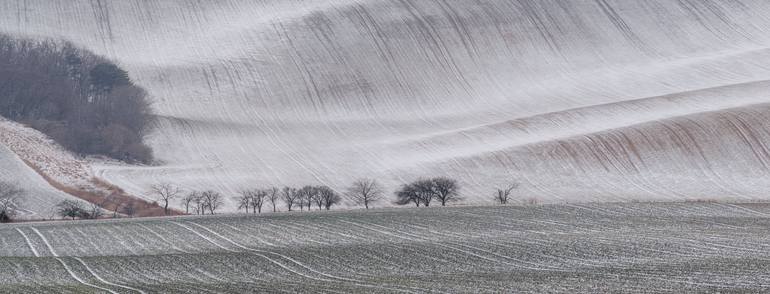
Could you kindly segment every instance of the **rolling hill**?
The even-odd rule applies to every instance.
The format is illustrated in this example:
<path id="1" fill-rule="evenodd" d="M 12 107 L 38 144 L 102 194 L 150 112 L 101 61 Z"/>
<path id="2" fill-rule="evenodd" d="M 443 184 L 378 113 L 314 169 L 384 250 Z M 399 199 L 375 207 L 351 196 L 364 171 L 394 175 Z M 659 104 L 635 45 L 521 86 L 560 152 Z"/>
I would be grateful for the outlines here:
<path id="1" fill-rule="evenodd" d="M 770 110 L 770 3 L 759 0 L 696 0 L 487 1 L 417 0 L 221 1 L 120 1 L 84 0 L 61 2 L 34 0 L 0 2 L 0 31 L 23 36 L 64 38 L 117 61 L 151 96 L 158 123 L 147 139 L 160 163 L 151 167 L 91 162 L 93 174 L 141 197 L 154 182 L 169 181 L 189 189 L 214 189 L 229 194 L 247 186 L 326 184 L 341 190 L 358 176 L 378 178 L 391 188 L 420 176 L 445 175 L 460 179 L 468 203 L 489 203 L 494 188 L 515 181 L 522 183 L 517 199 L 536 198 L 539 202 L 710 199 L 751 200 L 766 199 L 770 159 L 768 125 Z"/>

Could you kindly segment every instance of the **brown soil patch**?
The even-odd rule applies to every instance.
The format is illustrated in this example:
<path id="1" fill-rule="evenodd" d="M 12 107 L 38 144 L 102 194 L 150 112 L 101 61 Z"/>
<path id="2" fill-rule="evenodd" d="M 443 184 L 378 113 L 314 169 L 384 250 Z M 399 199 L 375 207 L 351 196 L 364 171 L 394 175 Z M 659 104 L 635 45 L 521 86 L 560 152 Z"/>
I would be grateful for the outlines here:
<path id="1" fill-rule="evenodd" d="M 67 186 L 56 181 L 45 174 L 36 166 L 26 160 L 22 159 L 27 165 L 38 173 L 42 177 L 53 187 L 63 192 L 78 198 L 97 205 L 109 211 L 119 210 L 120 206 L 124 205 L 128 203 L 133 203 L 135 207 L 135 217 L 146 217 L 165 216 L 163 208 L 154 202 L 149 202 L 143 199 L 130 195 L 118 187 L 95 177 L 90 180 L 94 185 L 105 190 L 107 192 L 97 191 L 89 191 L 73 187 Z M 173 209 L 169 209 L 169 215 L 184 215 L 185 213 L 181 211 Z M 113 216 L 110 213 L 108 217 Z"/>

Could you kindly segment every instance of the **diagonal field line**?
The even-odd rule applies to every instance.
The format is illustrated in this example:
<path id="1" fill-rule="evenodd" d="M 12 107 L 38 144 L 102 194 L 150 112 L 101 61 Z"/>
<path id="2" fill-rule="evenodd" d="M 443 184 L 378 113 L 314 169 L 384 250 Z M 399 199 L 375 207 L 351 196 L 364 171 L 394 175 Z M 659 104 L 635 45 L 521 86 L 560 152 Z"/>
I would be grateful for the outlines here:
<path id="1" fill-rule="evenodd" d="M 26 234 L 21 230 L 18 228 L 16 228 L 16 232 L 17 231 L 22 235 L 26 242 L 29 247 L 33 253 L 35 257 L 40 257 L 40 255 L 39 253 L 32 244 L 30 240 Z"/>

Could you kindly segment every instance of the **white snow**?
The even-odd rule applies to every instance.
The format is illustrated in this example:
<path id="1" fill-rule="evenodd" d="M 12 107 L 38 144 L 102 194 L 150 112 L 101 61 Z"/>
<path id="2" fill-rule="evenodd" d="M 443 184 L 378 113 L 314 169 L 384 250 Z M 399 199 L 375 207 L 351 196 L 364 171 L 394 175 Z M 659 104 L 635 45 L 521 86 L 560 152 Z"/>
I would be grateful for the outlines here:
<path id="1" fill-rule="evenodd" d="M 42 133 L 18 123 L 16 123 L 0 117 L 0 144 L 5 146 L 23 160 L 32 164 L 43 173 L 54 181 L 68 186 L 86 189 L 92 189 L 93 184 L 90 182 L 93 177 L 90 173 L 88 164 L 74 155 L 64 149 Z"/>
<path id="2" fill-rule="evenodd" d="M 50 152 L 48 141 L 38 141 L 39 136 L 27 136 L 34 133 L 16 124 L 0 119 L 0 180 L 17 185 L 26 192 L 21 208 L 19 217 L 29 219 L 49 219 L 55 216 L 55 205 L 65 199 L 75 199 L 74 197 L 58 190 L 53 187 L 34 170 L 27 165 L 23 160 L 35 163 L 53 177 L 73 168 L 77 165 L 64 164 L 60 161 L 56 160 L 58 152 Z"/>
<path id="3" fill-rule="evenodd" d="M 770 49 L 770 2 L 751 0 L 730 1 L 616 0 L 578 1 L 394 1 L 376 0 L 148 2 L 79 0 L 62 3 L 34 0 L 0 3 L 0 30 L 22 35 L 63 37 L 116 60 L 130 71 L 132 79 L 149 90 L 160 120 L 148 139 L 162 165 L 138 166 L 92 163 L 93 174 L 140 196 L 153 184 L 165 180 L 190 189 L 215 189 L 230 195 L 247 186 L 326 184 L 341 190 L 357 177 L 378 177 L 390 188 L 423 175 L 447 175 L 460 179 L 468 203 L 489 203 L 495 187 L 514 181 L 523 182 L 516 199 L 537 198 L 539 202 L 698 199 L 768 199 L 765 187 L 770 185 L 770 132 Z"/>

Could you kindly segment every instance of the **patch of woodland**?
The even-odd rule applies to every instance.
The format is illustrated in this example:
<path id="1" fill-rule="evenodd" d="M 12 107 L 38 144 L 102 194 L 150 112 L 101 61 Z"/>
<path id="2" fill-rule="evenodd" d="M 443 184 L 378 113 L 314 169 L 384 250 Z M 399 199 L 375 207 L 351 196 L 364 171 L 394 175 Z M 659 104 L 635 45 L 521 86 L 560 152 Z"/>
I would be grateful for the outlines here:
<path id="1" fill-rule="evenodd" d="M 102 155 L 132 163 L 151 163 L 153 159 L 152 151 L 143 141 L 153 117 L 146 91 L 132 82 L 127 72 L 115 63 L 103 57 L 64 41 L 21 39 L 0 33 L 0 115 L 12 120 L 23 123 L 44 133 L 69 150 L 80 155 Z"/>

